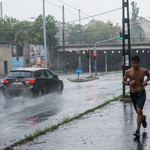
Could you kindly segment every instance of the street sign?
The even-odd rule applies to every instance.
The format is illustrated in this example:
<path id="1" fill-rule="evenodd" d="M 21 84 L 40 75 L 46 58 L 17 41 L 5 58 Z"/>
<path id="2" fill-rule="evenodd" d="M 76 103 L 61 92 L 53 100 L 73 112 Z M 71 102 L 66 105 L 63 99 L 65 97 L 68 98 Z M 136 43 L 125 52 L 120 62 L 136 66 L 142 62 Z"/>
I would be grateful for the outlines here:
<path id="1" fill-rule="evenodd" d="M 76 71 L 77 74 L 81 74 L 82 73 L 82 69 L 81 68 L 77 68 Z"/>
<path id="2" fill-rule="evenodd" d="M 97 70 L 97 66 L 92 67 L 95 69 L 93 70 Z"/>

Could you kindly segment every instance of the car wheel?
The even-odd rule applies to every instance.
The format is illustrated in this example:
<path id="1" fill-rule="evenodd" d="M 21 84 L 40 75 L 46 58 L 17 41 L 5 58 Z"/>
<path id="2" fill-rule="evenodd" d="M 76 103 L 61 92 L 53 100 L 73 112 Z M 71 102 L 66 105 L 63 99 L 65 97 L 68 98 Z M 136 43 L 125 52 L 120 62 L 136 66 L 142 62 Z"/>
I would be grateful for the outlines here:
<path id="1" fill-rule="evenodd" d="M 31 97 L 32 99 L 37 98 L 42 96 L 43 94 L 41 90 L 38 90 L 38 91 L 31 94 Z"/>
<path id="2" fill-rule="evenodd" d="M 63 84 L 62 83 L 58 85 L 57 92 L 60 96 L 61 95 L 63 91 Z"/>
<path id="3" fill-rule="evenodd" d="M 43 95 L 41 90 L 39 90 L 37 94 L 37 97 L 42 97 L 42 95 Z"/>

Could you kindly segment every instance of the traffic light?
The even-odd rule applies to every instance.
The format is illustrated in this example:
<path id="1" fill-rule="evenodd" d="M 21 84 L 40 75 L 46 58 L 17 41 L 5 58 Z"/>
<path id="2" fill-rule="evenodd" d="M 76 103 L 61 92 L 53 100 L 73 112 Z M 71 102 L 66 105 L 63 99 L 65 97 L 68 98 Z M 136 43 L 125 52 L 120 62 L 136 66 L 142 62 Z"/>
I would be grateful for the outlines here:
<path id="1" fill-rule="evenodd" d="M 118 32 L 120 33 L 120 40 L 122 40 L 123 39 L 123 35 L 122 31 Z"/>
<path id="2" fill-rule="evenodd" d="M 94 60 L 96 60 L 97 54 L 95 53 L 92 55 L 94 56 Z"/>
<path id="3" fill-rule="evenodd" d="M 86 52 L 86 57 L 89 58 L 89 50 L 86 50 L 85 54 Z"/>

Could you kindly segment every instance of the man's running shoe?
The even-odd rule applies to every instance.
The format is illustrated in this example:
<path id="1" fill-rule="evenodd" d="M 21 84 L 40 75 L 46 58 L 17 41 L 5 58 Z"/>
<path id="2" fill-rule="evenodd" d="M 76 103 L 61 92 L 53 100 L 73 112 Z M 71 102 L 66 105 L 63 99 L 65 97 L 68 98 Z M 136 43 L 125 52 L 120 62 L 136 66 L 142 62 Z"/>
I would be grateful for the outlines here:
<path id="1" fill-rule="evenodd" d="M 137 130 L 132 134 L 138 137 L 140 136 L 140 131 Z"/>
<path id="2" fill-rule="evenodd" d="M 144 116 L 144 120 L 142 122 L 143 127 L 146 128 L 147 126 L 146 117 L 147 116 L 143 115 Z"/>

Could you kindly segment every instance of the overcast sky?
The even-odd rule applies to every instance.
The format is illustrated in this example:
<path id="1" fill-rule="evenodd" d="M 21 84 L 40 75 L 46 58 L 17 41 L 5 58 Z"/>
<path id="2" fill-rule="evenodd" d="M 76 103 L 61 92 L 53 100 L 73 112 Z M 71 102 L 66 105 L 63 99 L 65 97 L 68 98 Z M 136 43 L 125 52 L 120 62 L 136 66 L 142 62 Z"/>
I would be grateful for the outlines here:
<path id="1" fill-rule="evenodd" d="M 62 21 L 62 5 L 64 5 L 65 11 L 65 22 L 69 22 L 74 21 L 77 25 L 79 22 L 79 13 L 78 9 L 80 9 L 81 13 L 81 24 L 85 24 L 89 22 L 90 20 L 94 19 L 106 22 L 109 20 L 114 24 L 118 23 L 121 27 L 122 23 L 122 9 L 119 9 L 120 8 L 122 7 L 122 0 L 45 0 L 45 13 L 46 17 L 49 14 L 55 17 L 56 20 L 61 21 Z M 43 0 L 0 0 L 1 3 L 2 1 L 3 17 L 6 16 L 4 15 L 15 18 L 21 21 L 26 20 L 30 21 L 33 20 L 29 18 L 34 17 L 36 17 L 41 14 L 43 14 Z M 140 9 L 139 16 L 145 17 L 146 19 L 150 19 L 150 8 L 150 0 L 135 0 L 133 1 L 137 3 L 137 5 Z M 131 15 L 131 0 L 129 0 L 130 13 Z M 109 13 L 108 14 L 109 11 L 113 11 Z M 95 17 L 90 17 L 88 16 L 93 16 Z M 95 15 L 99 15 L 98 16 L 94 16 Z M 112 10 L 117 10 L 115 11 Z M 97 14 L 102 14 L 100 15 Z"/>

